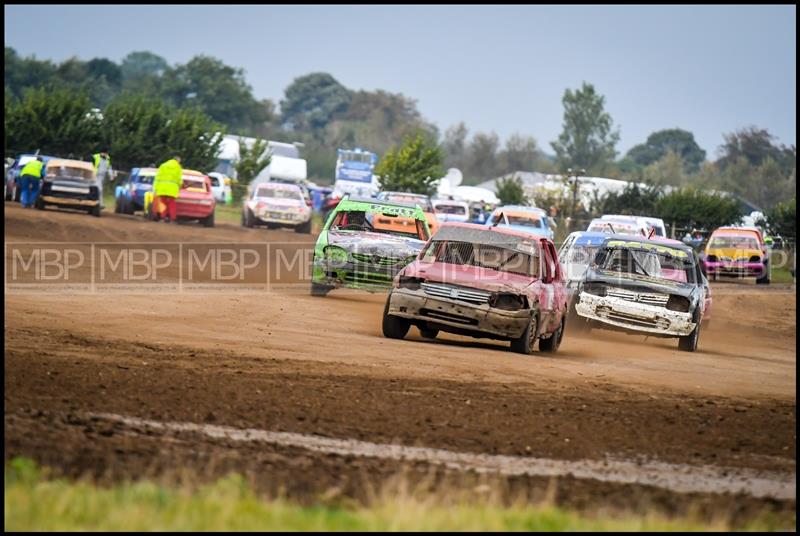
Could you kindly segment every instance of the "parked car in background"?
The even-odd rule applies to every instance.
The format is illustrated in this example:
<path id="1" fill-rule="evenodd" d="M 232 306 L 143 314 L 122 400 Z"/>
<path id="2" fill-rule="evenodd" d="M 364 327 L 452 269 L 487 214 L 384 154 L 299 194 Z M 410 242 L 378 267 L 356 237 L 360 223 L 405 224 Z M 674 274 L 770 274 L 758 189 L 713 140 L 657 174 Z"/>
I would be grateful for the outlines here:
<path id="1" fill-rule="evenodd" d="M 242 226 L 249 227 L 264 225 L 271 228 L 284 227 L 293 228 L 297 233 L 311 233 L 312 209 L 307 204 L 300 187 L 294 184 L 271 182 L 264 182 L 256 185 L 249 196 L 244 201 L 242 212 Z"/>
<path id="2" fill-rule="evenodd" d="M 19 187 L 20 183 L 19 174 L 22 168 L 30 161 L 36 159 L 37 154 L 23 154 L 16 157 L 6 170 L 5 191 L 5 200 L 8 201 L 20 202 L 21 189 Z M 55 157 L 49 156 L 43 156 L 43 166 L 47 165 L 48 161 Z"/>
<path id="3" fill-rule="evenodd" d="M 468 203 L 463 201 L 443 199 L 434 199 L 432 203 L 436 217 L 439 222 L 458 222 L 465 223 L 469 221 L 469 213 L 470 209 Z"/>
<path id="4" fill-rule="evenodd" d="M 623 236 L 610 236 L 602 244 L 575 291 L 575 320 L 585 324 L 584 329 L 598 328 L 643 334 L 649 336 L 679 338 L 679 349 L 691 352 L 696 351 L 706 305 L 710 300 L 699 262 L 691 248 L 675 241 L 669 244 L 643 237 Z"/>
<path id="5" fill-rule="evenodd" d="M 553 231 L 550 226 L 549 219 L 545 210 L 540 208 L 517 205 L 505 205 L 507 206 L 496 207 L 486 221 L 484 226 L 507 228 L 545 238 L 553 240 Z"/>
<path id="6" fill-rule="evenodd" d="M 381 291 L 390 288 L 395 275 L 418 255 L 430 235 L 425 215 L 420 207 L 367 198 L 351 198 L 347 194 L 339 202 L 324 225 L 315 245 L 312 272 L 311 295 L 324 296 L 335 288 L 347 287 L 371 291 Z M 411 220 L 411 225 L 375 225 L 379 219 L 396 219 Z"/>
<path id="7" fill-rule="evenodd" d="M 101 214 L 99 187 L 93 164 L 88 162 L 78 160 L 50 158 L 45 168 L 45 176 L 42 180 L 40 191 L 35 203 L 36 208 L 42 210 L 48 205 L 84 210 L 99 218 Z"/>
<path id="8" fill-rule="evenodd" d="M 176 216 L 178 221 L 198 221 L 206 227 L 213 227 L 216 202 L 213 196 L 209 177 L 199 171 L 184 169 L 182 177 L 182 185 L 176 200 Z M 160 220 L 160 215 L 153 198 L 153 192 L 151 191 L 145 194 L 145 216 L 149 219 L 156 221 Z"/>
<path id="9" fill-rule="evenodd" d="M 706 275 L 712 279 L 722 276 L 747 277 L 755 277 L 757 284 L 770 284 L 768 249 L 765 244 L 760 230 L 754 227 L 720 227 L 712 233 L 706 246 L 703 262 L 703 268 Z"/>
<path id="10" fill-rule="evenodd" d="M 132 214 L 135 212 L 144 210 L 145 200 L 145 196 L 147 192 L 152 192 L 154 178 L 158 168 L 133 168 L 129 176 L 115 188 L 115 213 Z"/>
<path id="11" fill-rule="evenodd" d="M 210 180 L 212 194 L 217 203 L 227 203 L 232 194 L 231 185 L 231 179 L 222 173 L 216 172 L 209 172 L 208 176 Z"/>
<path id="12" fill-rule="evenodd" d="M 538 340 L 540 351 L 555 352 L 559 347 L 565 328 L 566 294 L 562 275 L 553 243 L 548 239 L 512 229 L 460 223 L 445 223 L 426 245 L 419 257 L 401 271 L 395 279 L 385 307 L 382 327 L 385 337 L 403 339 L 412 324 L 417 326 L 423 337 L 433 339 L 441 331 L 464 335 L 510 341 L 512 351 L 530 355 Z"/>
<path id="13" fill-rule="evenodd" d="M 640 222 L 627 219 L 611 219 L 595 218 L 588 224 L 586 232 L 604 232 L 614 234 L 620 234 L 643 237 L 648 237 L 648 228 Z"/>
<path id="14" fill-rule="evenodd" d="M 376 199 L 397 203 L 405 203 L 411 205 L 419 205 L 422 209 L 425 215 L 431 234 L 434 234 L 438 228 L 439 223 L 430 197 L 426 195 L 402 192 L 397 192 L 386 191 L 380 192 L 376 195 Z M 393 219 L 393 223 L 398 221 Z"/>

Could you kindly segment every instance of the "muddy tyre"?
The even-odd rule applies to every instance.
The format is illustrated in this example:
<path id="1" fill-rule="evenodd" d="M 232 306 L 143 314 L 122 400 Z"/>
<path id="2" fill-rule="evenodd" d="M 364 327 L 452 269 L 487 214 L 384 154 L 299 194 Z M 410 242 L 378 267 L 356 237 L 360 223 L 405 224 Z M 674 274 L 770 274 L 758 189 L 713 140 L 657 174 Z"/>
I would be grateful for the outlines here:
<path id="1" fill-rule="evenodd" d="M 204 227 L 214 227 L 215 217 L 214 219 L 215 213 L 216 212 L 212 212 L 210 215 L 200 221 Z"/>
<path id="2" fill-rule="evenodd" d="M 419 330 L 422 337 L 428 339 L 435 339 L 440 331 L 438 329 L 430 328 L 426 328 L 420 327 Z"/>
<path id="3" fill-rule="evenodd" d="M 327 295 L 333 288 L 332 286 L 317 283 L 312 281 L 310 291 L 311 296 L 318 297 L 323 297 Z"/>
<path id="4" fill-rule="evenodd" d="M 701 323 L 697 322 L 696 326 L 690 334 L 686 336 L 679 338 L 679 349 L 683 351 L 691 352 L 695 352 L 698 346 Z"/>
<path id="5" fill-rule="evenodd" d="M 309 234 L 311 233 L 311 228 L 312 222 L 310 219 L 309 221 L 300 225 L 296 226 L 294 230 L 295 230 L 296 233 Z"/>
<path id="6" fill-rule="evenodd" d="M 254 228 L 254 217 L 251 212 L 249 208 L 245 207 L 242 214 L 242 226 L 249 228 Z"/>
<path id="7" fill-rule="evenodd" d="M 89 209 L 88 212 L 91 215 L 95 217 L 100 217 L 101 215 L 101 208 L 100 204 L 97 205 Z"/>
<path id="8" fill-rule="evenodd" d="M 563 318 L 557 329 L 548 339 L 539 339 L 539 350 L 543 352 L 552 353 L 556 353 L 562 340 L 565 327 L 565 321 Z"/>
<path id="9" fill-rule="evenodd" d="M 765 263 L 764 267 L 764 271 L 761 277 L 756 278 L 756 284 L 770 284 L 769 265 Z"/>
<path id="10" fill-rule="evenodd" d="M 383 315 L 382 330 L 385 337 L 395 339 L 404 339 L 410 328 L 410 323 L 408 320 L 388 314 L 391 297 L 391 292 L 387 299 Z"/>
<path id="11" fill-rule="evenodd" d="M 520 337 L 511 340 L 510 348 L 513 352 L 529 355 L 533 352 L 537 337 L 538 321 L 537 317 L 534 313 L 526 328 Z"/>

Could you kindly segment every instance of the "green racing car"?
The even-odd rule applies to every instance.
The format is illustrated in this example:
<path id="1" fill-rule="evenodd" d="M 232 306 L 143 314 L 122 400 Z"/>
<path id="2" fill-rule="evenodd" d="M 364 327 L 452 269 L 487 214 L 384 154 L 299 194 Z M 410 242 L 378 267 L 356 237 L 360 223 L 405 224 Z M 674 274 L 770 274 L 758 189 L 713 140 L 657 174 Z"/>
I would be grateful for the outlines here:
<path id="1" fill-rule="evenodd" d="M 335 288 L 355 288 L 373 292 L 387 290 L 391 287 L 394 276 L 417 257 L 430 236 L 430 232 L 423 209 L 418 206 L 371 199 L 352 198 L 346 195 L 328 217 L 315 245 L 312 273 L 311 292 L 312 296 L 324 296 Z"/>

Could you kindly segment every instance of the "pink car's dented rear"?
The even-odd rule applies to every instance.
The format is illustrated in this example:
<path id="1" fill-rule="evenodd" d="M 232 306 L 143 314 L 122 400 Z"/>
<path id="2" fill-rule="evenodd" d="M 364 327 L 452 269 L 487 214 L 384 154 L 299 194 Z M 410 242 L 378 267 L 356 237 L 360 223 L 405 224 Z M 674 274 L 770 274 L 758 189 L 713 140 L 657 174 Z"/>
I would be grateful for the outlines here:
<path id="1" fill-rule="evenodd" d="M 540 341 L 540 350 L 555 351 L 563 334 L 566 305 L 566 291 L 554 246 L 550 240 L 511 230 L 459 223 L 445 223 L 426 245 L 417 259 L 397 274 L 385 311 L 384 332 L 389 338 L 400 333 L 404 335 L 410 325 L 416 325 L 425 337 L 441 331 L 512 341 L 512 348 L 527 354 L 536 340 Z"/>

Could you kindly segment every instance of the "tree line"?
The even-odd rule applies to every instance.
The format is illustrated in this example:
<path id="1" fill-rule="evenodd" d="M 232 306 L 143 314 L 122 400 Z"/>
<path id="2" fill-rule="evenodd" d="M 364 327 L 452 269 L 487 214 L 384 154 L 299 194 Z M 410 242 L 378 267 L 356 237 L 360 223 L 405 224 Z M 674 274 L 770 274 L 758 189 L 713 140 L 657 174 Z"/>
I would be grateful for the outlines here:
<path id="1" fill-rule="evenodd" d="M 471 132 L 463 121 L 442 131 L 422 116 L 413 98 L 383 90 L 369 91 L 348 89 L 328 73 L 312 73 L 296 78 L 287 87 L 279 103 L 255 97 L 242 69 L 229 66 L 215 58 L 199 55 L 184 64 L 171 65 L 163 58 L 149 51 L 130 52 L 119 64 L 104 57 L 83 61 L 73 57 L 60 63 L 19 56 L 13 48 L 5 47 L 6 112 L 20 106 L 28 92 L 45 89 L 83 96 L 77 101 L 101 110 L 103 115 L 122 113 L 119 109 L 154 110 L 145 114 L 150 120 L 137 120 L 130 113 L 112 129 L 107 121 L 99 137 L 133 163 L 140 153 L 136 141 L 125 142 L 114 128 L 135 129 L 139 138 L 151 135 L 162 117 L 180 114 L 184 123 L 195 122 L 236 134 L 304 143 L 302 154 L 308 163 L 309 178 L 323 184 L 332 182 L 337 148 L 360 146 L 384 156 L 392 149 L 399 150 L 403 141 L 421 139 L 441 152 L 440 168 L 459 167 L 469 185 L 518 171 L 562 173 L 569 168 L 585 170 L 586 174 L 668 186 L 725 190 L 736 194 L 765 209 L 796 195 L 796 148 L 778 144 L 768 130 L 752 126 L 724 135 L 716 159 L 711 161 L 690 132 L 676 127 L 657 131 L 622 155 L 617 150 L 619 131 L 605 107 L 605 97 L 586 81 L 578 89 L 566 88 L 561 102 L 564 110 L 562 132 L 548 144 L 554 155 L 550 156 L 533 136 L 515 132 L 503 143 L 495 132 Z M 26 150 L 28 141 L 6 123 L 6 150 Z M 160 147 L 183 145 L 183 141 L 166 142 L 164 133 L 158 135 Z M 72 133 L 64 131 L 64 139 L 71 139 Z"/>

